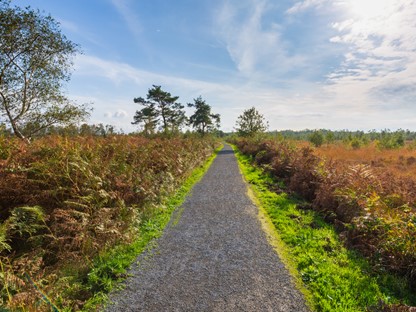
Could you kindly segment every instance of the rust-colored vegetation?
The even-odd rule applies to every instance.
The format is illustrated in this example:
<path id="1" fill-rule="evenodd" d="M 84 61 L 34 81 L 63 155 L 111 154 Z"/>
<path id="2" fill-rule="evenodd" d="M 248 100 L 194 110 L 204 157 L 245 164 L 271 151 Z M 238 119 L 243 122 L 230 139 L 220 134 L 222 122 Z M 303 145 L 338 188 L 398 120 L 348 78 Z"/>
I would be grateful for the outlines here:
<path id="1" fill-rule="evenodd" d="M 87 279 L 93 259 L 102 252 L 118 244 L 131 242 L 138 233 L 137 229 L 147 211 L 157 206 L 183 182 L 192 170 L 212 154 L 215 144 L 213 140 L 192 138 L 148 139 L 141 137 L 119 135 L 106 138 L 94 137 L 67 138 L 60 136 L 47 137 L 36 140 L 29 146 L 17 140 L 0 137 L 0 304 L 12 309 L 37 310 L 50 310 L 51 306 L 46 303 L 40 305 L 42 293 L 47 296 L 42 300 L 77 309 L 93 294 L 84 289 L 78 291 L 71 286 L 72 279 Z"/>
<path id="2" fill-rule="evenodd" d="M 254 162 L 279 180 L 285 182 L 286 190 L 301 196 L 309 202 L 304 208 L 318 211 L 337 228 L 346 245 L 357 250 L 371 261 L 375 271 L 387 271 L 406 277 L 412 287 L 416 290 L 416 153 L 407 147 L 391 150 L 381 150 L 372 144 L 356 149 L 340 144 L 332 144 L 314 148 L 304 143 L 292 143 L 286 140 L 261 140 L 237 139 L 235 142 L 241 152 L 252 157 Z"/>

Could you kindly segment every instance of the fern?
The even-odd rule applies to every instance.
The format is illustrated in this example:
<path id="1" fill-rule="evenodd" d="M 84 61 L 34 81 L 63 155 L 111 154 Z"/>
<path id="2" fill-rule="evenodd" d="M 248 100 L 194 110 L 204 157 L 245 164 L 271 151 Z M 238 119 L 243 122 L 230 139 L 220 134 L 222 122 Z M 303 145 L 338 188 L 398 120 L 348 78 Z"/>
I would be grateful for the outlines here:
<path id="1" fill-rule="evenodd" d="M 26 237 L 30 237 L 37 233 L 38 231 L 46 229 L 45 218 L 44 212 L 40 206 L 25 206 L 21 207 L 17 207 L 12 210 L 11 215 L 6 222 L 7 226 L 7 231 L 11 236 Z"/>
<path id="2" fill-rule="evenodd" d="M 59 308 L 81 306 L 87 295 L 76 289 L 84 281 L 92 259 L 102 252 L 118 244 L 131 242 L 137 234 L 137 226 L 144 214 L 151 216 L 151 211 L 185 179 L 191 171 L 208 157 L 216 146 L 216 141 L 208 138 L 200 139 L 192 138 L 148 139 L 138 136 L 121 136 L 105 138 L 78 137 L 72 138 L 49 136 L 34 141 L 29 149 L 14 140 L 0 141 L 0 149 L 3 145 L 8 151 L 4 157 L 0 156 L 0 175 L 5 178 L 0 180 L 0 205 L 3 225 L 0 221 L 0 251 L 8 256 L 0 259 L 4 267 L 0 280 L 0 284 L 7 278 L 7 290 L 0 286 L 0 304 L 6 304 L 8 308 L 14 309 L 24 305 L 28 310 L 45 311 L 46 305 L 39 302 L 39 295 L 28 281 L 23 286 L 15 276 L 23 277 L 28 272 L 46 294 L 56 301 Z M 8 291 L 13 298 L 8 299 Z"/>
<path id="3" fill-rule="evenodd" d="M 0 254 L 4 251 L 10 251 L 11 248 L 9 244 L 8 245 L 7 233 L 7 229 L 6 224 L 2 223 L 1 225 L 0 223 Z"/>

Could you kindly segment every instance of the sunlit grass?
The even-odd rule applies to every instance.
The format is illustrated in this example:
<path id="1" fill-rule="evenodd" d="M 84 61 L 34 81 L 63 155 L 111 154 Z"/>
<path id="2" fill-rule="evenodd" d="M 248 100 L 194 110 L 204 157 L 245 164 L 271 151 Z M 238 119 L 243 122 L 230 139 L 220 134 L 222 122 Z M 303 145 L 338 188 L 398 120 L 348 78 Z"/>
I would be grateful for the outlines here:
<path id="1" fill-rule="evenodd" d="M 153 249 L 152 241 L 162 235 L 164 229 L 169 222 L 171 218 L 173 211 L 182 204 L 191 189 L 202 177 L 208 169 L 214 160 L 220 148 L 218 148 L 213 156 L 212 156 L 201 166 L 193 171 L 190 176 L 174 195 L 168 198 L 162 203 L 158 209 L 147 210 L 145 221 L 141 224 L 137 238 L 132 244 L 124 244 L 103 253 L 94 261 L 93 268 L 88 274 L 88 279 L 84 287 L 94 292 L 94 296 L 85 304 L 82 311 L 95 311 L 97 307 L 107 301 L 107 295 L 114 287 L 122 285 L 119 283 L 127 277 L 126 273 L 128 268 L 143 251 Z"/>
<path id="2" fill-rule="evenodd" d="M 415 304 L 415 297 L 406 286 L 406 280 L 388 274 L 374 275 L 370 264 L 355 252 L 345 248 L 334 228 L 325 222 L 315 211 L 299 209 L 300 201 L 289 197 L 286 193 L 276 194 L 268 189 L 275 183 L 271 177 L 251 165 L 250 158 L 237 153 L 238 160 L 245 177 L 262 207 L 266 211 L 277 231 L 279 237 L 284 244 L 282 255 L 289 258 L 283 261 L 287 264 L 293 266 L 291 271 L 296 271 L 297 278 L 301 279 L 310 294 L 310 304 L 318 311 L 365 311 L 369 306 L 377 307 L 381 299 L 384 303 L 396 303 L 402 301 L 408 304 Z"/>
<path id="3" fill-rule="evenodd" d="M 117 135 L 105 138 L 97 137 L 76 137 L 50 136 L 38 139 L 28 146 L 13 138 L 0 138 L 0 229 L 0 304 L 12 310 L 33 311 L 49 311 L 54 305 L 65 311 L 79 311 L 91 296 L 97 298 L 113 287 L 115 282 L 123 276 L 123 269 L 130 253 L 138 251 L 153 238 L 168 220 L 169 203 L 165 200 L 174 194 L 195 168 L 204 163 L 219 143 L 213 138 L 186 137 L 158 138 L 150 139 L 138 136 Z M 143 246 L 136 242 L 137 237 L 141 238 Z"/>

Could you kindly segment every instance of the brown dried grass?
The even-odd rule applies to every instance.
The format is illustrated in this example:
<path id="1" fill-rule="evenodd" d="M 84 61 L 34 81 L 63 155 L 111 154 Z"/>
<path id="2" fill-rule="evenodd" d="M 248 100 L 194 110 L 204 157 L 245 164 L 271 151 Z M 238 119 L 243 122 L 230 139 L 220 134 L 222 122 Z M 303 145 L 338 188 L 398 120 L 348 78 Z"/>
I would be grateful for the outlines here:
<path id="1" fill-rule="evenodd" d="M 40 291 L 35 291 L 33 284 L 23 278 L 28 274 L 43 292 L 54 298 L 61 296 L 60 300 L 80 307 L 90 294 L 72 294 L 73 298 L 63 298 L 59 293 L 72 278 L 64 274 L 85 276 L 92 261 L 100 252 L 118 244 L 130 242 L 137 233 L 137 226 L 141 221 L 141 214 L 157 205 L 183 181 L 195 167 L 202 163 L 212 152 L 216 144 L 215 140 L 191 138 L 151 139 L 129 136 L 116 136 L 104 138 L 90 137 L 69 138 L 57 136 L 41 138 L 28 146 L 14 139 L 0 138 L 0 225 L 5 228 L 6 242 L 12 248 L 0 250 L 1 277 L 0 286 L 0 304 L 10 308 L 41 311 L 50 309 L 47 303 L 42 303 Z"/>
<path id="2" fill-rule="evenodd" d="M 306 142 L 294 143 L 272 140 L 260 141 L 240 139 L 235 141 L 241 152 L 252 157 L 255 162 L 277 178 L 284 181 L 288 191 L 300 195 L 312 203 L 311 207 L 322 214 L 338 228 L 347 245 L 359 251 L 373 263 L 375 270 L 387 270 L 407 277 L 411 286 L 416 287 L 416 153 L 410 149 L 388 150 L 379 150 L 372 146 L 354 150 L 339 144 L 329 145 L 313 150 Z"/>

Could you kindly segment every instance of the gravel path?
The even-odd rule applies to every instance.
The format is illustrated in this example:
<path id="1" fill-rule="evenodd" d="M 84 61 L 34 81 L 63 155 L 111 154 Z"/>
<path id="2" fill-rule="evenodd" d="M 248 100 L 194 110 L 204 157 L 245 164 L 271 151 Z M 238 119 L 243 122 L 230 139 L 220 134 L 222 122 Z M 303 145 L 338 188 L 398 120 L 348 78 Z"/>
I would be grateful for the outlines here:
<path id="1" fill-rule="evenodd" d="M 109 296 L 112 302 L 105 311 L 297 311 L 308 311 L 301 294 L 294 286 L 289 274 L 268 242 L 257 217 L 258 209 L 247 196 L 247 187 L 241 175 L 232 149 L 227 145 L 219 154 L 202 180 L 194 186 L 191 194 L 176 212 L 164 233 L 151 253 L 141 255 L 130 271 L 131 277 L 125 282 L 126 288 Z"/>

